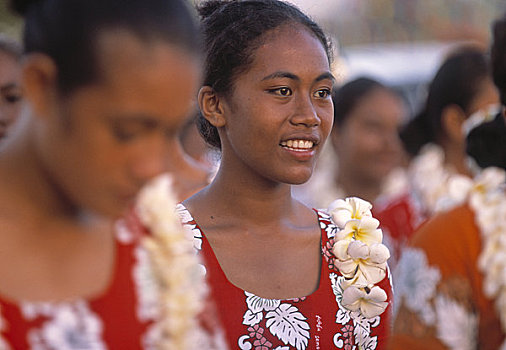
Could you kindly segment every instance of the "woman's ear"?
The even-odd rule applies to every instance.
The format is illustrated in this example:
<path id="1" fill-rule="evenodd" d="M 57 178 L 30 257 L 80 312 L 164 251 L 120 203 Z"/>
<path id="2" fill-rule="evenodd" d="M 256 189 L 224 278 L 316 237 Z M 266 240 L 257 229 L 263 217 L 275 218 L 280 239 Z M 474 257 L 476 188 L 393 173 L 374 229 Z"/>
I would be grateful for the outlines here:
<path id="1" fill-rule="evenodd" d="M 30 54 L 24 59 L 22 76 L 25 95 L 30 102 L 36 116 L 45 117 L 49 114 L 54 107 L 57 96 L 57 67 L 53 60 L 45 54 L 36 53 Z"/>
<path id="2" fill-rule="evenodd" d="M 224 109 L 223 102 L 211 86 L 204 86 L 199 90 L 198 97 L 198 101 L 200 110 L 204 118 L 209 121 L 210 124 L 217 128 L 225 126 L 226 122 L 226 119 L 224 115 Z"/>
<path id="3" fill-rule="evenodd" d="M 441 119 L 441 123 L 444 131 L 447 136 L 450 140 L 459 142 L 464 139 L 464 135 L 462 129 L 462 125 L 466 118 L 464 111 L 460 107 L 456 105 L 449 105 L 443 109 Z"/>

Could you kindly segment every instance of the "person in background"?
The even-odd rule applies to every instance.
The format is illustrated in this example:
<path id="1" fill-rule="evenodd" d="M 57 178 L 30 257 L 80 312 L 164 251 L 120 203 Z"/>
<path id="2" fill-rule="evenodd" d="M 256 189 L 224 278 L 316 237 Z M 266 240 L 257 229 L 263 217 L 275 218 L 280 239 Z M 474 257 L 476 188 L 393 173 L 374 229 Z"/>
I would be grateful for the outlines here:
<path id="1" fill-rule="evenodd" d="M 461 181 L 448 183 L 450 187 L 456 186 L 465 196 L 465 202 L 446 212 L 437 214 L 415 232 L 409 246 L 404 248 L 395 278 L 398 313 L 394 325 L 394 332 L 390 345 L 390 349 L 506 349 L 506 281 L 504 277 L 506 246 L 506 53 L 506 15 L 494 23 L 491 56 L 493 79 L 499 90 L 501 105 L 499 112 L 492 121 L 482 118 L 482 124 L 476 123 L 467 137 L 467 152 L 482 166 L 486 166 L 466 188 Z"/>
<path id="2" fill-rule="evenodd" d="M 180 136 L 181 144 L 186 154 L 203 166 L 207 169 L 215 169 L 219 164 L 219 158 L 214 149 L 207 144 L 200 134 L 197 124 L 197 117 L 189 119 L 180 132 Z"/>
<path id="3" fill-rule="evenodd" d="M 381 234 L 367 202 L 354 199 L 336 201 L 330 214 L 310 209 L 292 196 L 292 185 L 306 182 L 311 176 L 316 159 L 331 129 L 333 117 L 332 91 L 334 80 L 330 68 L 331 52 L 327 38 L 318 25 L 290 3 L 276 0 L 216 1 L 204 1 L 199 8 L 205 39 L 206 56 L 204 85 L 199 92 L 200 130 L 208 143 L 221 150 L 220 167 L 212 183 L 177 207 L 182 223 L 193 233 L 195 246 L 203 258 L 212 297 L 217 306 L 216 318 L 222 323 L 229 347 L 244 349 L 322 349 L 354 347 L 372 349 L 384 348 L 389 333 L 391 288 L 387 266 L 388 250 L 381 243 Z"/>
<path id="4" fill-rule="evenodd" d="M 0 152 L 0 321 L 0 348 L 25 349 L 127 349 L 156 348 L 193 349 L 196 343 L 191 341 L 198 330 L 196 315 L 205 285 L 195 274 L 187 274 L 192 267 L 199 268 L 189 243 L 189 254 L 178 244 L 179 256 L 185 258 L 185 264 L 165 264 L 163 270 L 156 262 L 161 260 L 155 249 L 166 251 L 172 247 L 154 236 L 149 240 L 126 218 L 113 225 L 131 206 L 140 188 L 153 177 L 166 171 L 172 143 L 192 109 L 201 78 L 200 34 L 194 17 L 184 0 L 46 0 L 24 1 L 13 0 L 12 7 L 25 17 L 24 27 L 23 90 L 27 102 L 16 133 Z M 170 278 L 160 283 L 160 270 Z M 174 273 L 181 273 L 184 277 L 171 278 Z M 181 293 L 197 301 L 188 302 Z M 178 302 L 186 309 L 177 310 Z"/>
<path id="5" fill-rule="evenodd" d="M 20 112 L 22 96 L 21 79 L 21 47 L 16 41 L 0 33 L 0 143 L 8 134 L 8 130 L 17 118 Z"/>
<path id="6" fill-rule="evenodd" d="M 417 227 L 436 212 L 449 209 L 456 202 L 451 197 L 449 182 L 451 178 L 472 177 L 472 169 L 465 151 L 465 134 L 463 130 L 464 123 L 475 113 L 492 113 L 497 110 L 499 99 L 497 89 L 493 84 L 488 61 L 482 48 L 465 45 L 452 52 L 438 70 L 430 85 L 424 110 L 406 125 L 401 132 L 401 139 L 406 150 L 412 157 L 407 170 L 408 183 L 404 191 L 399 194 L 379 203 L 376 207 L 375 214 L 381 222 L 387 244 L 391 248 L 392 258 L 389 265 L 393 268 L 406 242 Z"/>
<path id="7" fill-rule="evenodd" d="M 204 163 L 192 157 L 187 151 L 183 142 L 182 134 L 188 131 L 192 118 L 190 117 L 179 129 L 177 137 L 172 137 L 170 146 L 171 152 L 167 153 L 166 158 L 167 167 L 166 171 L 171 174 L 173 187 L 178 201 L 181 201 L 191 196 L 210 183 L 213 173 L 213 167 L 209 164 Z M 200 135 L 196 135 L 201 139 Z"/>
<path id="8" fill-rule="evenodd" d="M 324 152 L 313 177 L 309 182 L 297 190 L 296 195 L 313 207 L 320 208 L 325 207 L 332 199 L 349 196 L 356 196 L 373 203 L 381 196 L 389 196 L 386 192 L 389 177 L 394 169 L 400 167 L 403 155 L 401 143 L 399 137 L 399 131 L 406 117 L 407 110 L 401 99 L 394 91 L 375 80 L 364 77 L 347 82 L 333 93 L 334 113 L 334 122 L 330 138 L 330 144 Z"/>

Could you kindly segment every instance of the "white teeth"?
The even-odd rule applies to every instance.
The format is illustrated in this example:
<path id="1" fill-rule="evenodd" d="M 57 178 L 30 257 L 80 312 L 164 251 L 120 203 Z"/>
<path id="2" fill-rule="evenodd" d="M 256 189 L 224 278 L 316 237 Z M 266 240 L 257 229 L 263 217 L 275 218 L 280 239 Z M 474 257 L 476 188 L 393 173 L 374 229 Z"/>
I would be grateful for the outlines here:
<path id="1" fill-rule="evenodd" d="M 281 142 L 281 146 L 287 147 L 293 150 L 305 150 L 310 149 L 312 148 L 314 144 L 312 141 L 304 140 L 286 140 L 288 141 L 283 141 Z"/>

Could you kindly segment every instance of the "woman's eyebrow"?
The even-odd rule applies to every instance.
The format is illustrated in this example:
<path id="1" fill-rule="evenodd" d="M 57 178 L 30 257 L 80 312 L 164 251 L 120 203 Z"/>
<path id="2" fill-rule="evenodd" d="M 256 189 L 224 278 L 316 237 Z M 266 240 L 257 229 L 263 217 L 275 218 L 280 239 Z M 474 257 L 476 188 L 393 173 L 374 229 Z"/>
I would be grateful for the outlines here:
<path id="1" fill-rule="evenodd" d="M 261 79 L 263 81 L 278 78 L 286 78 L 291 79 L 296 81 L 300 81 L 300 78 L 296 75 L 295 74 L 283 71 L 279 71 L 271 74 Z M 323 80 L 328 79 L 334 82 L 336 81 L 335 77 L 329 72 L 325 72 L 318 76 L 315 80 L 316 82 L 319 81 Z"/>
<path id="2" fill-rule="evenodd" d="M 300 78 L 297 76 L 291 73 L 283 71 L 277 71 L 263 78 L 262 81 L 263 81 L 276 78 L 286 78 L 298 81 L 300 81 Z"/>
<path id="3" fill-rule="evenodd" d="M 12 82 L 8 83 L 5 83 L 7 84 L 0 86 L 0 91 L 2 92 L 7 91 L 13 88 L 17 88 L 19 86 L 16 83 Z"/>
<path id="4" fill-rule="evenodd" d="M 315 79 L 316 82 L 327 79 L 331 80 L 334 84 L 336 82 L 336 78 L 334 77 L 332 73 L 328 72 L 326 72 L 322 74 Z"/>

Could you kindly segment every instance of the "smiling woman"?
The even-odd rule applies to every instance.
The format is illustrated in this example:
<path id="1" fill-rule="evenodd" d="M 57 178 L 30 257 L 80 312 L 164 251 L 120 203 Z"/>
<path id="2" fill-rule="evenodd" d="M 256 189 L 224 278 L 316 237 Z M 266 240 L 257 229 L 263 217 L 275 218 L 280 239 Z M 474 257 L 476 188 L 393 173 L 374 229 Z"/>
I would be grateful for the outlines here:
<path id="1" fill-rule="evenodd" d="M 215 317 L 222 322 L 230 348 L 253 349 L 325 349 L 355 346 L 370 349 L 383 348 L 388 331 L 391 288 L 387 275 L 386 259 L 388 255 L 381 243 L 381 233 L 367 203 L 355 199 L 336 203 L 335 213 L 345 211 L 350 215 L 338 226 L 326 212 L 311 210 L 291 196 L 291 185 L 305 183 L 311 177 L 316 159 L 332 127 L 333 109 L 331 94 L 334 82 L 330 67 L 330 50 L 328 42 L 320 27 L 292 5 L 278 0 L 205 1 L 199 8 L 205 35 L 206 65 L 204 85 L 200 90 L 198 100 L 201 113 L 199 121 L 201 133 L 209 144 L 222 150 L 220 169 L 212 183 L 177 207 L 182 221 L 193 233 L 195 245 L 204 261 L 212 295 L 217 305 Z M 353 253 L 347 246 L 357 246 L 361 229 L 373 238 Z M 335 241 L 340 241 L 339 257 L 332 248 Z M 369 259 L 373 251 L 380 252 L 374 262 Z M 365 262 L 358 267 L 358 255 Z"/>

